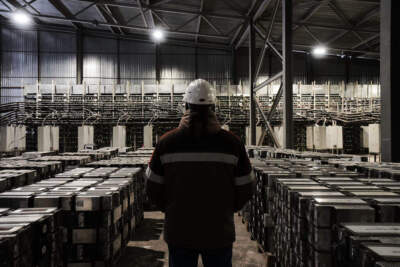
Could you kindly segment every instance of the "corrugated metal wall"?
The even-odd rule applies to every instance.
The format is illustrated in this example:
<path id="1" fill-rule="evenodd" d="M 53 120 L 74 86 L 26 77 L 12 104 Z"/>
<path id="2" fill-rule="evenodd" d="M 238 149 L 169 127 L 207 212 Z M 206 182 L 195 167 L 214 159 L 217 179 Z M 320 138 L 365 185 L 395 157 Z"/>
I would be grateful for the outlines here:
<path id="1" fill-rule="evenodd" d="M 165 45 L 160 47 L 160 84 L 177 84 L 188 83 L 194 79 L 196 75 L 195 73 L 196 69 L 195 64 L 195 48 L 189 47 L 177 46 Z"/>
<path id="2" fill-rule="evenodd" d="M 76 79 L 76 35 L 69 33 L 59 33 L 39 32 L 40 44 L 39 56 L 40 80 L 41 83 L 52 83 L 53 80 L 57 84 L 62 84 L 75 83 Z"/>
<path id="3" fill-rule="evenodd" d="M 38 74 L 37 31 L 17 31 L 10 29 L 2 28 L 1 35 L 2 33 L 1 40 L 2 51 L 1 62 L 2 66 L 1 71 L 1 103 L 17 102 L 22 100 L 22 82 L 27 83 L 33 83 L 37 80 Z"/>
<path id="4" fill-rule="evenodd" d="M 231 53 L 224 51 L 218 50 L 214 50 L 198 49 L 197 59 L 198 69 L 198 77 L 205 79 L 211 82 L 215 82 L 218 84 L 224 85 L 231 81 L 232 77 L 231 78 L 232 70 L 232 60 Z"/>
<path id="5" fill-rule="evenodd" d="M 113 39 L 98 38 L 92 37 L 85 37 L 83 41 L 83 80 L 88 84 L 99 84 L 99 83 L 107 85 L 116 83 L 118 55 L 117 54 L 118 49 L 117 46 L 118 45 L 117 40 Z"/>
<path id="6" fill-rule="evenodd" d="M 77 46 L 76 34 L 72 33 L 49 32 L 43 31 L 38 32 L 34 30 L 25 31 L 3 26 L 1 30 L 2 48 L 1 93 L 2 103 L 20 101 L 22 100 L 22 84 L 35 84 L 39 79 L 41 83 L 50 84 L 54 81 L 58 85 L 75 84 L 77 74 Z M 112 39 L 84 35 L 83 40 L 83 81 L 89 86 L 89 90 L 96 90 L 98 84 L 109 85 L 116 84 L 119 78 L 120 83 L 125 84 L 128 80 L 131 85 L 131 92 L 138 93 L 142 81 L 147 85 L 156 85 L 156 54 L 157 49 L 155 44 L 137 41 Z M 160 92 L 169 92 L 173 83 L 175 92 L 181 92 L 185 85 L 197 77 L 207 79 L 218 84 L 226 84 L 231 78 L 232 68 L 230 52 L 206 49 L 196 49 L 191 47 L 167 45 L 161 45 L 158 49 L 158 61 L 160 85 Z M 151 92 L 155 90 L 154 86 L 145 86 L 145 90 Z M 74 89 L 75 94 L 79 91 Z"/>
<path id="7" fill-rule="evenodd" d="M 83 40 L 83 80 L 90 85 L 111 85 L 117 83 L 119 77 L 120 83 L 130 82 L 134 92 L 139 92 L 141 81 L 148 85 L 155 85 L 157 77 L 156 67 L 159 67 L 160 91 L 169 92 L 172 83 L 176 93 L 183 90 L 185 85 L 197 77 L 206 79 L 219 85 L 225 85 L 230 81 L 233 85 L 233 64 L 231 52 L 227 51 L 161 44 L 157 49 L 153 43 L 105 38 L 84 35 Z M 76 62 L 76 33 L 66 33 L 29 30 L 19 30 L 1 26 L 1 103 L 13 102 L 22 100 L 21 84 L 35 84 L 39 79 L 41 83 L 50 83 L 54 81 L 58 85 L 62 84 L 75 83 L 77 74 Z M 336 57 L 318 60 L 304 54 L 294 54 L 294 81 L 323 83 L 329 80 L 333 83 L 338 83 L 345 80 L 345 61 Z M 366 83 L 372 81 L 376 83 L 379 79 L 379 62 L 375 61 L 355 59 L 351 61 L 349 72 L 349 82 Z M 248 72 L 248 65 L 247 48 L 237 50 L 236 56 L 236 81 L 240 80 L 247 86 Z M 281 70 L 281 63 L 275 55 L 267 55 L 260 76 L 263 79 Z M 145 86 L 145 90 L 153 91 L 155 86 Z M 156 56 L 158 50 L 158 61 Z"/>
<path id="8" fill-rule="evenodd" d="M 120 69 L 121 83 L 126 83 L 128 80 L 132 85 L 136 85 L 144 81 L 145 84 L 155 84 L 156 80 L 156 71 L 155 64 L 156 60 L 155 53 L 155 45 L 143 42 L 136 42 L 124 40 L 120 40 Z"/>

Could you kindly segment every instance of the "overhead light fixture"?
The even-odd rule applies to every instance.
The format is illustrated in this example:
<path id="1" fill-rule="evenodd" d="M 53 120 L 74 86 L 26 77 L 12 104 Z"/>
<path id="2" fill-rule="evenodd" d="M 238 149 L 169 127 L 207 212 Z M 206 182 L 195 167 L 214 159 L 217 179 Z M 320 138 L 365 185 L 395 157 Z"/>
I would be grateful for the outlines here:
<path id="1" fill-rule="evenodd" d="M 324 46 L 315 46 L 317 47 L 313 48 L 312 53 L 315 57 L 322 57 L 326 55 L 327 53 L 327 48 Z"/>
<path id="2" fill-rule="evenodd" d="M 16 24 L 23 25 L 27 25 L 31 23 L 31 17 L 25 12 L 21 11 L 17 11 L 12 14 L 12 19 Z"/>
<path id="3" fill-rule="evenodd" d="M 164 32 L 162 29 L 154 29 L 152 33 L 152 38 L 153 36 L 154 41 L 159 42 L 164 40 L 165 33 Z"/>

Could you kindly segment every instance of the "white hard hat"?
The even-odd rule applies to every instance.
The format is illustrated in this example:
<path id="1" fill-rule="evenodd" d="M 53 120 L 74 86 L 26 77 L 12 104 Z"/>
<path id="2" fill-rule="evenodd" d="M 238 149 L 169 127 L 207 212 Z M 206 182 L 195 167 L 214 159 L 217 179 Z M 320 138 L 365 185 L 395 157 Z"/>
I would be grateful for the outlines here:
<path id="1" fill-rule="evenodd" d="M 200 105 L 210 105 L 215 104 L 215 91 L 212 87 L 210 83 L 205 80 L 201 79 L 197 79 L 197 80 L 192 81 L 187 88 L 184 96 L 183 101 L 184 102 L 191 104 Z"/>

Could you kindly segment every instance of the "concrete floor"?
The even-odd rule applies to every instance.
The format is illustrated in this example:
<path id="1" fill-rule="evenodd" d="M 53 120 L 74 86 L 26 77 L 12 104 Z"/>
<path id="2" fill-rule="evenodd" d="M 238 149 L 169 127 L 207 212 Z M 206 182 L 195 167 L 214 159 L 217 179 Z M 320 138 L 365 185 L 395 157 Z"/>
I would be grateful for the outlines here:
<path id="1" fill-rule="evenodd" d="M 144 222 L 137 230 L 134 240 L 130 241 L 125 251 L 122 256 L 119 266 L 124 267 L 132 266 L 137 267 L 161 267 L 168 266 L 168 251 L 167 246 L 162 237 L 164 215 L 160 212 L 146 212 Z M 256 242 L 251 240 L 245 226 L 241 221 L 241 217 L 235 215 L 236 235 L 236 241 L 233 247 L 233 267 L 262 267 L 266 266 L 265 258 L 257 250 L 257 246 Z M 200 258 L 199 260 L 199 266 L 202 266 Z"/>

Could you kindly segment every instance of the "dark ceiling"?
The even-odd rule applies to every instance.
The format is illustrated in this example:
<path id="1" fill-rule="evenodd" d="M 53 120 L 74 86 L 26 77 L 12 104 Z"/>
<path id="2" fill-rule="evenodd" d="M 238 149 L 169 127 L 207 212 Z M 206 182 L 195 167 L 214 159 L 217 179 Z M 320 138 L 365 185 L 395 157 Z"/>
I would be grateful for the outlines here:
<path id="1" fill-rule="evenodd" d="M 149 40 L 149 34 L 154 27 L 160 27 L 166 31 L 168 42 L 228 49 L 246 46 L 249 18 L 253 17 L 256 22 L 255 27 L 257 35 L 257 46 L 262 47 L 267 36 L 270 46 L 280 49 L 282 26 L 281 5 L 280 0 L 124 0 L 0 0 L 0 14 L 3 18 L 1 22 L 6 23 L 12 12 L 18 9 L 24 9 L 34 17 L 35 27 L 49 27 L 63 29 L 72 29 L 106 35 L 117 35 L 123 38 L 132 38 Z M 295 50 L 308 52 L 314 45 L 323 44 L 327 46 L 331 54 L 342 54 L 374 58 L 379 58 L 379 18 L 380 0 L 293 0 L 293 44 Z"/>

